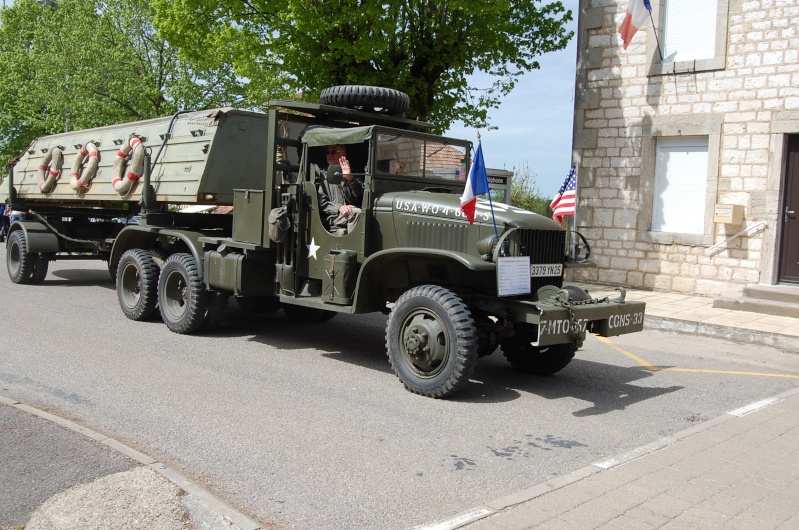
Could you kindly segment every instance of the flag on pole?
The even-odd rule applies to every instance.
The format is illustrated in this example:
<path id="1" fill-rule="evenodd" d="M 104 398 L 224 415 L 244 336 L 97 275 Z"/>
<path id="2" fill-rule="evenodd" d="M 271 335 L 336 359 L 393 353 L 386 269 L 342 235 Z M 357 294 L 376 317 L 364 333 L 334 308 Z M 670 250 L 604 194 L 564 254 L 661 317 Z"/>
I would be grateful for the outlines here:
<path id="1" fill-rule="evenodd" d="M 482 152 L 482 146 L 478 142 L 478 147 L 475 154 L 466 183 L 464 193 L 460 199 L 461 203 L 460 210 L 464 212 L 471 225 L 474 222 L 477 197 L 479 195 L 489 193 L 489 187 L 487 175 Z"/>
<path id="2" fill-rule="evenodd" d="M 625 17 L 617 32 L 621 35 L 623 42 L 623 48 L 626 49 L 635 34 L 642 26 L 651 12 L 651 7 L 650 0 L 630 0 Z"/>
<path id="3" fill-rule="evenodd" d="M 553 219 L 560 223 L 563 217 L 570 216 L 575 214 L 576 195 L 576 166 L 572 166 L 569 173 L 549 207 L 553 210 Z"/>

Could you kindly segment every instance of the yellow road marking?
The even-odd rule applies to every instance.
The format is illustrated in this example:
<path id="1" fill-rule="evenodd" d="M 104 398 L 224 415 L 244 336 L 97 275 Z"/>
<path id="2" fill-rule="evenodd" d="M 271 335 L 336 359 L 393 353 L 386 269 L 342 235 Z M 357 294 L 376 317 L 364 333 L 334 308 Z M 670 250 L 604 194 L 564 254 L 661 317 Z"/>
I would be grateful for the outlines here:
<path id="1" fill-rule="evenodd" d="M 661 367 L 655 366 L 643 359 L 615 345 L 607 337 L 596 337 L 603 343 L 628 357 L 641 365 L 646 369 L 654 372 L 659 371 L 667 371 L 693 373 L 707 373 L 731 375 L 743 375 L 780 378 L 799 379 L 799 375 L 751 372 L 718 370 L 697 369 L 670 367 Z"/>

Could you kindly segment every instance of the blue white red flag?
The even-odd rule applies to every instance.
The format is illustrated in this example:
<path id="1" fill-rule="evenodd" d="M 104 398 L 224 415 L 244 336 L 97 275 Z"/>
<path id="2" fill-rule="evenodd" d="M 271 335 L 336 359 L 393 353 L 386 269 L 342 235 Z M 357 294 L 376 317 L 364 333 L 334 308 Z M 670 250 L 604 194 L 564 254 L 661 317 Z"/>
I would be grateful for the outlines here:
<path id="1" fill-rule="evenodd" d="M 481 144 L 478 145 L 470 170 L 463 195 L 460 199 L 461 203 L 460 209 L 464 212 L 471 225 L 474 222 L 477 197 L 479 195 L 489 193 L 489 185 L 482 150 Z"/>
<path id="2" fill-rule="evenodd" d="M 648 17 L 651 10 L 650 0 L 630 0 L 625 17 L 617 32 L 621 35 L 623 42 L 623 48 L 626 49 L 635 34 L 642 26 Z"/>
<path id="3" fill-rule="evenodd" d="M 572 166 L 569 173 L 549 207 L 553 210 L 553 219 L 560 223 L 563 217 L 574 215 L 576 202 L 576 166 Z"/>

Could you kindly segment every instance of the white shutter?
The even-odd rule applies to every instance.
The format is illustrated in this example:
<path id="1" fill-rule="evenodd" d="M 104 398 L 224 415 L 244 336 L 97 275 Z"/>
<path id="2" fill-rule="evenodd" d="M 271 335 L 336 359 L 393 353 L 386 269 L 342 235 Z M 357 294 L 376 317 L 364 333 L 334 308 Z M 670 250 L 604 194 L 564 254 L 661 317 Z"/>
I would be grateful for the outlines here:
<path id="1" fill-rule="evenodd" d="M 665 12 L 664 51 L 665 62 L 673 62 L 700 59 L 711 59 L 715 57 L 715 49 L 718 0 L 667 0 Z"/>
<path id="2" fill-rule="evenodd" d="M 651 231 L 690 234 L 704 234 L 704 229 L 708 166 L 708 137 L 671 137 L 658 139 L 653 214 Z"/>

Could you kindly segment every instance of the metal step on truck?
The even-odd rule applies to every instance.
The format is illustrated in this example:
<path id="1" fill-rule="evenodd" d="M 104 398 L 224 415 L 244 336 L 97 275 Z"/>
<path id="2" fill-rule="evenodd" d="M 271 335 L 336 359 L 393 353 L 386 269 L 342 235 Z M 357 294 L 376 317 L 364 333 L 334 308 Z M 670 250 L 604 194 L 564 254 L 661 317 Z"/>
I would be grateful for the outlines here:
<path id="1" fill-rule="evenodd" d="M 137 322 L 159 316 L 172 332 L 184 334 L 211 331 L 223 324 L 231 296 L 246 310 L 281 310 L 292 320 L 310 324 L 328 321 L 338 314 L 387 313 L 386 346 L 390 366 L 409 391 L 436 398 L 450 396 L 466 384 L 479 358 L 500 349 L 514 368 L 536 374 L 551 375 L 568 365 L 589 332 L 608 337 L 642 330 L 645 304 L 625 300 L 623 288 L 616 299 L 591 299 L 584 290 L 562 284 L 566 268 L 593 266 L 585 239 L 548 218 L 511 206 L 479 200 L 473 225 L 459 208 L 472 152 L 471 142 L 429 134 L 432 125 L 401 116 L 409 104 L 407 95 L 395 90 L 354 85 L 325 89 L 320 104 L 274 101 L 265 113 L 226 108 L 178 113 L 169 117 L 40 137 L 12 164 L 7 180 L 10 208 L 24 216 L 11 224 L 7 241 L 7 268 L 12 283 L 43 283 L 50 261 L 88 259 L 107 261 L 123 315 Z M 347 231 L 326 225 L 318 189 L 341 185 L 342 174 L 358 177 L 361 213 Z M 173 212 L 169 205 L 232 206 L 230 214 Z M 350 174 L 337 163 L 326 168 L 326 147 L 345 149 Z"/>

